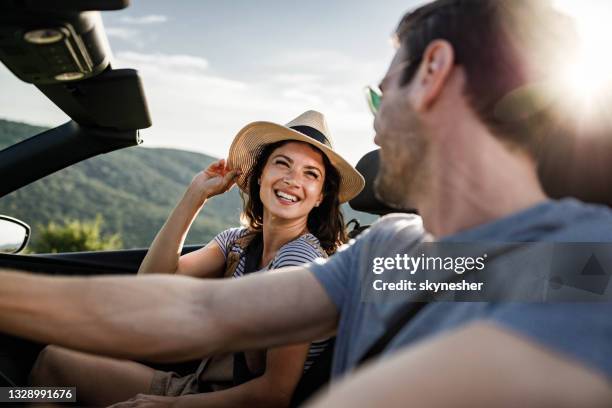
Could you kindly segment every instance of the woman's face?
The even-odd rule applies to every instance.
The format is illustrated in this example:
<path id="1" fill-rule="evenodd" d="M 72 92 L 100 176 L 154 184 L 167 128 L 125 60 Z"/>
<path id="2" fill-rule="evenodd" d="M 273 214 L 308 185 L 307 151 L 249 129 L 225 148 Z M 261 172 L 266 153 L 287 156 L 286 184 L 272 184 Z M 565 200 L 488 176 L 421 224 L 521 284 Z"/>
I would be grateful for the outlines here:
<path id="1" fill-rule="evenodd" d="M 260 180 L 260 196 L 264 209 L 264 217 L 271 216 L 286 219 L 293 219 L 306 218 L 314 206 L 319 204 L 323 199 L 322 193 L 325 177 L 325 169 L 322 154 L 306 143 L 290 142 L 279 147 L 272 152 L 264 166 Z"/>

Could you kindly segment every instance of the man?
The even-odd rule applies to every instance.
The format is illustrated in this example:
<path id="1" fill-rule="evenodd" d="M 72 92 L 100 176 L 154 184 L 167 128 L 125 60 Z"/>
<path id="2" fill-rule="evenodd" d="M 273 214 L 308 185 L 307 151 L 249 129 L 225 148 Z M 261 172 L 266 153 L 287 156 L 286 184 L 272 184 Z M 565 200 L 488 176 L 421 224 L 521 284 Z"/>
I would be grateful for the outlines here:
<path id="1" fill-rule="evenodd" d="M 533 149 L 538 144 L 526 130 L 525 118 L 501 117 L 495 113 L 500 101 L 513 90 L 539 79 L 555 63 L 544 54 L 532 55 L 538 37 L 555 38 L 555 25 L 562 20 L 548 5 L 528 0 L 439 0 L 404 17 L 397 31 L 400 46 L 380 87 L 384 95 L 375 121 L 376 141 L 381 147 L 381 167 L 376 186 L 382 198 L 405 208 L 418 207 L 426 230 L 439 241 L 599 241 L 612 242 L 612 215 L 610 210 L 569 200 L 557 202 L 547 199 L 538 181 Z M 384 218 L 353 243 L 328 261 L 228 282 L 161 276 L 150 277 L 50 278 L 7 272 L 0 274 L 0 330 L 25 337 L 109 356 L 166 361 L 192 358 L 225 351 L 268 347 L 311 340 L 338 332 L 333 371 L 336 378 L 353 370 L 386 330 L 390 318 L 400 310 L 415 307 L 409 301 L 390 303 L 362 302 L 359 275 L 372 270 L 372 259 L 406 253 L 425 237 L 419 217 L 395 215 Z M 337 384 L 312 406 L 422 406 L 520 406 L 591 407 L 612 405 L 612 325 L 610 304 L 471 303 L 432 303 L 422 308 L 381 348 L 385 359 L 375 360 Z M 227 299 L 245 299 L 240 304 Z"/>

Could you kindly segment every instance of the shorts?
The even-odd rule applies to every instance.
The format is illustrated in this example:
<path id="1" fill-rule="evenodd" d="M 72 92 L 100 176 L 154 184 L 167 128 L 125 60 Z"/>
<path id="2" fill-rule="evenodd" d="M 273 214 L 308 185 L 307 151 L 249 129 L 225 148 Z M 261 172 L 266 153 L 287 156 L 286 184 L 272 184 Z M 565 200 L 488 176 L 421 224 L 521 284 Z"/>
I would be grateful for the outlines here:
<path id="1" fill-rule="evenodd" d="M 168 372 L 155 370 L 149 391 L 150 395 L 173 396 L 178 396 L 201 393 L 198 380 L 196 373 L 184 376 L 181 376 L 174 372 Z"/>

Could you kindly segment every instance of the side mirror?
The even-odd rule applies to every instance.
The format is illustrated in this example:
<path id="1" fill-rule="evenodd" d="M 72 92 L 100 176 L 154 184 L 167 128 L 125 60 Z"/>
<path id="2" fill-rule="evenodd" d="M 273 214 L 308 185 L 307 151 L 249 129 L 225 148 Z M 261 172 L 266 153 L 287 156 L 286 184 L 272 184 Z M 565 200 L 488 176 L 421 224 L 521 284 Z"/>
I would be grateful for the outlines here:
<path id="1" fill-rule="evenodd" d="M 13 254 L 18 253 L 24 249 L 29 241 L 30 233 L 30 227 L 25 223 L 21 221 L 4 215 L 0 215 L 0 253 L 6 253 Z"/>

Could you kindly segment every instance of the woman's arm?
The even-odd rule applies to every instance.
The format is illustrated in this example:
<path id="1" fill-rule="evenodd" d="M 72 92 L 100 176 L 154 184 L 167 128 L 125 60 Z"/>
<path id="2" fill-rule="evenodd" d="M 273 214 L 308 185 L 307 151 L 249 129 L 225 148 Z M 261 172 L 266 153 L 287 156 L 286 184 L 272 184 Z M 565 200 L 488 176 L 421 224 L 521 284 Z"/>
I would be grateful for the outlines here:
<path id="1" fill-rule="evenodd" d="M 268 350 L 266 361 L 266 372 L 261 376 L 238 386 L 221 391 L 183 396 L 178 398 L 174 406 L 178 408 L 204 407 L 213 408 L 245 407 L 262 408 L 288 407 L 295 388 L 302 374 L 304 365 L 310 344 L 306 343 Z"/>
<path id="2" fill-rule="evenodd" d="M 162 397 L 151 395 L 140 394 L 127 401 L 116 404 L 108 408 L 122 408 L 146 406 L 181 408 L 234 408 L 238 407 L 259 408 L 283 408 L 289 406 L 293 392 L 301 376 L 310 344 L 306 343 L 268 350 L 266 372 L 261 376 L 238 386 L 221 391 L 188 395 L 176 397 Z"/>
<path id="3" fill-rule="evenodd" d="M 234 183 L 235 177 L 240 174 L 238 170 L 229 171 L 223 159 L 212 164 L 204 171 L 196 175 L 183 196 L 155 238 L 139 269 L 138 274 L 155 273 L 171 273 L 202 277 L 215 277 L 219 275 L 225 261 L 223 254 L 216 244 L 212 242 L 205 247 L 193 253 L 182 257 L 180 256 L 186 236 L 193 221 L 204 205 L 207 199 L 227 191 Z"/>

